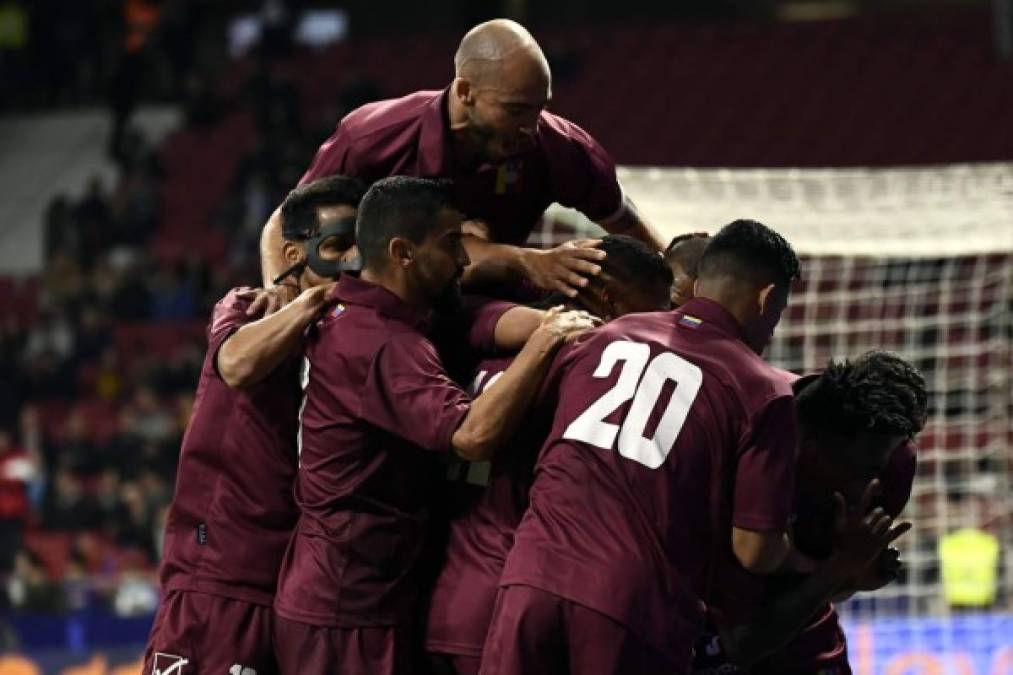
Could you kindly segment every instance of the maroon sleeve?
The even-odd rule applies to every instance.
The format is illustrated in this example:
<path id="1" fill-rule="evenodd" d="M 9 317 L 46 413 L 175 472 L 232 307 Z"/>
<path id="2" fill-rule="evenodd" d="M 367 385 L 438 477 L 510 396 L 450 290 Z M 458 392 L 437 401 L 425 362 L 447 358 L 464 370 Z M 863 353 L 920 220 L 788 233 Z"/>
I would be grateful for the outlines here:
<path id="1" fill-rule="evenodd" d="M 427 450 L 446 451 L 450 449 L 452 436 L 462 422 L 470 407 L 470 398 L 446 373 L 433 345 L 422 336 L 415 334 L 393 335 L 378 351 L 372 362 L 361 399 L 360 417 L 371 424 Z"/>
<path id="2" fill-rule="evenodd" d="M 894 451 L 881 476 L 883 495 L 883 508 L 893 517 L 897 517 L 903 510 L 909 500 L 916 471 L 917 463 L 915 445 L 910 441 L 903 446 Z"/>
<path id="3" fill-rule="evenodd" d="M 355 168 L 350 157 L 351 144 L 349 134 L 345 128 L 345 123 L 343 119 L 338 125 L 333 133 L 319 148 L 309 168 L 297 184 L 301 186 L 321 178 L 337 174 L 355 175 Z"/>
<path id="4" fill-rule="evenodd" d="M 788 525 L 793 506 L 796 438 L 793 398 L 789 396 L 781 396 L 769 402 L 753 419 L 744 444 L 738 455 L 734 491 L 733 524 L 739 528 L 760 531 L 784 530 Z"/>
<path id="5" fill-rule="evenodd" d="M 214 307 L 208 329 L 208 352 L 214 367 L 215 374 L 220 378 L 217 361 L 217 353 L 226 340 L 240 328 L 252 319 L 245 314 L 250 303 L 237 297 L 237 293 L 248 288 L 230 290 Z"/>
<path id="6" fill-rule="evenodd" d="M 462 298 L 462 318 L 465 328 L 468 348 L 485 356 L 496 352 L 495 332 L 498 322 L 506 312 L 517 306 L 515 303 L 487 298 L 483 296 L 473 295 L 467 295 Z"/>
<path id="7" fill-rule="evenodd" d="M 591 220 L 601 221 L 615 214 L 622 205 L 622 192 L 617 179 L 614 161 L 607 151 L 589 134 L 576 125 L 557 117 L 545 116 L 546 130 L 543 136 L 544 149 L 550 171 L 554 200 L 564 205 L 579 210 Z"/>

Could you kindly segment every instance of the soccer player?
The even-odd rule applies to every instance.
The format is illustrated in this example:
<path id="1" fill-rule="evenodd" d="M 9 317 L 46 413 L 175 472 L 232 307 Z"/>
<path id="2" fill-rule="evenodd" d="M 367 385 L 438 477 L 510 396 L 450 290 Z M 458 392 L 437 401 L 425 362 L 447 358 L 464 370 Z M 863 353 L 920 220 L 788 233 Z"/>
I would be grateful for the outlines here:
<path id="1" fill-rule="evenodd" d="M 251 301 L 242 289 L 233 289 L 215 306 L 208 331 L 208 348 L 198 385 L 194 413 L 183 440 L 174 497 L 167 519 L 160 580 L 164 593 L 146 649 L 144 673 L 171 672 L 178 663 L 182 673 L 229 673 L 233 667 L 266 675 L 276 672 L 272 647 L 272 607 L 279 568 L 298 512 L 291 493 L 296 471 L 297 412 L 299 397 L 297 371 L 304 331 L 325 305 L 329 284 L 351 256 L 356 210 L 366 188 L 358 179 L 334 176 L 295 189 L 280 207 L 285 240 L 284 257 L 291 272 L 283 282 L 296 285 L 300 295 L 280 312 L 257 320 L 246 312 Z"/>
<path id="2" fill-rule="evenodd" d="M 592 244 L 566 245 L 547 251 L 522 248 L 534 225 L 552 201 L 574 207 L 612 233 L 627 234 L 646 242 L 659 251 L 665 246 L 656 232 L 643 220 L 618 183 L 613 160 L 595 139 L 574 123 L 544 110 L 551 97 L 551 72 L 539 45 L 525 28 L 510 20 L 494 20 L 476 26 L 464 36 L 454 58 L 455 78 L 446 89 L 415 92 L 404 97 L 367 104 L 343 118 L 330 138 L 321 145 L 301 184 L 334 173 L 354 175 L 370 181 L 397 174 L 453 180 L 455 200 L 468 217 L 481 222 L 463 242 L 474 264 L 493 258 L 541 288 L 573 295 L 597 272 L 601 254 Z M 273 215 L 262 232 L 261 251 L 265 285 L 282 269 L 277 219 Z"/>
<path id="3" fill-rule="evenodd" d="M 687 673 L 702 618 L 700 600 L 706 595 L 713 550 L 730 548 L 744 568 L 759 575 L 799 564 L 786 532 L 791 511 L 794 470 L 794 412 L 791 389 L 760 357 L 786 305 L 799 262 L 789 244 L 771 229 L 753 221 L 734 221 L 713 237 L 701 261 L 696 298 L 675 312 L 630 314 L 589 333 L 558 356 L 549 377 L 561 376 L 552 430 L 538 458 L 530 501 L 507 558 L 480 669 L 486 675 L 535 672 L 607 673 Z"/>
<path id="4" fill-rule="evenodd" d="M 412 618 L 417 611 L 414 569 L 426 529 L 429 481 L 438 453 L 453 452 L 467 460 L 487 459 L 521 420 L 556 351 L 568 336 L 593 325 L 588 316 L 551 309 L 494 388 L 472 399 L 448 377 L 425 331 L 433 308 L 456 296 L 468 258 L 461 243 L 461 213 L 454 208 L 447 188 L 437 181 L 400 176 L 374 183 L 361 203 L 355 235 L 364 266 L 359 278 L 343 275 L 331 296 L 338 304 L 317 325 L 307 345 L 296 498 L 301 514 L 282 566 L 276 600 L 275 643 L 282 672 L 303 675 L 322 673 L 404 673 L 412 671 Z M 492 320 L 479 319 L 493 336 L 476 336 L 476 343 L 492 342 L 511 309 Z"/>
<path id="5" fill-rule="evenodd" d="M 751 667 L 750 672 L 760 675 L 850 674 L 845 637 L 830 599 L 846 597 L 856 591 L 875 590 L 893 581 L 900 569 L 897 549 L 884 549 L 870 564 L 850 575 L 834 559 L 838 552 L 831 536 L 835 517 L 835 494 L 860 518 L 870 511 L 894 518 L 901 513 L 910 495 L 917 462 L 912 438 L 922 429 L 926 416 L 927 396 L 923 377 L 912 364 L 891 352 L 871 351 L 852 361 L 830 362 L 823 373 L 801 377 L 785 374 L 795 390 L 799 443 L 796 495 L 798 517 L 792 529 L 797 547 L 812 558 L 828 562 L 810 578 L 771 579 L 765 584 L 746 575 L 718 580 L 717 589 L 752 587 L 757 601 L 747 622 L 733 625 L 719 621 L 722 645 L 711 641 L 710 653 L 699 649 L 695 673 L 736 672 L 729 662 Z M 725 613 L 723 602 L 737 605 L 732 611 L 740 615 L 747 591 L 728 597 L 718 593 L 714 600 L 716 618 Z M 871 494 L 862 494 L 871 481 L 875 488 Z M 897 526 L 894 537 L 905 530 Z"/>
<path id="6" fill-rule="evenodd" d="M 674 277 L 671 299 L 673 307 L 679 307 L 693 298 L 693 288 L 698 276 L 698 270 L 699 260 L 710 238 L 707 233 L 689 233 L 674 237 L 664 252 L 666 262 L 671 267 Z"/>
<path id="7" fill-rule="evenodd" d="M 476 675 L 498 588 L 500 574 L 513 541 L 513 534 L 527 506 L 527 490 L 531 483 L 535 457 L 549 429 L 530 415 L 506 445 L 511 451 L 498 454 L 491 463 L 466 463 L 452 466 L 452 476 L 475 489 L 465 491 L 471 499 L 451 522 L 445 561 L 431 596 L 427 623 L 426 646 L 434 661 L 459 675 Z M 602 261 L 602 273 L 570 303 L 572 307 L 587 310 L 606 321 L 634 312 L 662 311 L 668 308 L 672 274 L 658 253 L 640 241 L 620 235 L 606 235 L 600 247 L 608 256 Z M 506 355 L 490 357 L 480 362 L 468 377 L 473 393 L 486 390 L 497 382 L 515 357 Z"/>

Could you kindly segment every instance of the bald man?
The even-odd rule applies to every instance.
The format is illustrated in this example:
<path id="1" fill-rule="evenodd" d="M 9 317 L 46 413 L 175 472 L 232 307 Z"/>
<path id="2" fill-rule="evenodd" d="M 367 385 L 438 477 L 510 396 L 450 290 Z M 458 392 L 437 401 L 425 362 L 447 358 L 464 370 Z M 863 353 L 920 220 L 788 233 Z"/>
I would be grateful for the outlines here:
<path id="1" fill-rule="evenodd" d="M 473 222 L 464 245 L 473 264 L 464 282 L 488 269 L 509 277 L 526 279 L 541 289 L 564 292 L 572 297 L 601 268 L 596 264 L 604 255 L 593 240 L 571 243 L 546 251 L 522 247 L 537 221 L 553 201 L 579 210 L 610 232 L 635 236 L 660 251 L 665 247 L 658 234 L 642 219 L 618 183 L 613 160 L 600 144 L 579 126 L 544 110 L 552 97 L 551 72 L 541 48 L 526 29 L 513 21 L 496 20 L 477 25 L 464 36 L 455 56 L 455 79 L 446 89 L 416 92 L 405 97 L 368 104 L 348 114 L 319 150 L 299 185 L 339 172 L 371 182 L 394 174 L 452 179 L 456 201 Z M 265 287 L 284 270 L 277 211 L 265 226 L 260 245 Z"/>

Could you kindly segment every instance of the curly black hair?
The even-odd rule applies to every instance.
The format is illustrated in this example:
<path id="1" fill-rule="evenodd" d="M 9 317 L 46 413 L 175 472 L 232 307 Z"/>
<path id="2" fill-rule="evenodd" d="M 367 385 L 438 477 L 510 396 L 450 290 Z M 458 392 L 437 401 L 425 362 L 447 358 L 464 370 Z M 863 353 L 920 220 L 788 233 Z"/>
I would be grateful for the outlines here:
<path id="1" fill-rule="evenodd" d="M 332 175 L 293 189 L 287 196 L 281 206 L 282 231 L 284 239 L 291 241 L 301 241 L 316 234 L 319 227 L 317 212 L 319 207 L 346 205 L 357 208 L 366 192 L 367 186 L 364 182 L 356 178 L 342 175 Z"/>
<path id="2" fill-rule="evenodd" d="M 876 350 L 865 353 L 853 361 L 835 362 L 831 360 L 824 371 L 797 395 L 796 404 L 799 418 L 823 432 L 838 434 L 850 438 L 862 431 L 912 437 L 924 428 L 927 412 L 927 396 L 925 380 L 922 375 L 911 363 L 894 353 Z"/>
<path id="3" fill-rule="evenodd" d="M 728 275 L 740 278 L 774 283 L 780 286 L 786 286 L 800 277 L 800 265 L 798 257 L 789 243 L 778 233 L 757 221 L 740 219 L 725 226 L 711 238 L 699 261 L 699 276 Z"/>
<path id="4" fill-rule="evenodd" d="M 642 241 L 625 235 L 610 235 L 603 236 L 600 249 L 606 252 L 606 258 L 600 263 L 603 272 L 627 283 L 643 288 L 658 285 L 672 286 L 673 274 L 661 255 Z"/>

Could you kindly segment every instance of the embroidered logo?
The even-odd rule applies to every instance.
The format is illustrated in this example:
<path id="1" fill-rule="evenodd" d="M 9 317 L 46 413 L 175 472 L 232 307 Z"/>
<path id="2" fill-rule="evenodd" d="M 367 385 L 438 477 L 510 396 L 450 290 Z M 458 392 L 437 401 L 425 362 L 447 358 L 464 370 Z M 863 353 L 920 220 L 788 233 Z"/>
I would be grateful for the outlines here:
<path id="1" fill-rule="evenodd" d="M 167 654 L 168 653 L 155 652 L 153 660 L 153 665 L 151 675 L 185 675 L 184 666 L 188 665 L 189 660 L 182 656 Z"/>
<path id="2" fill-rule="evenodd" d="M 505 161 L 497 167 L 495 191 L 496 195 L 519 194 L 523 189 L 523 160 L 514 159 Z"/>

